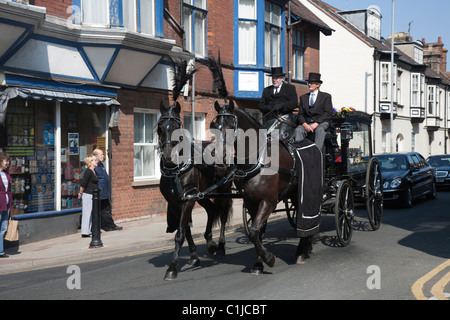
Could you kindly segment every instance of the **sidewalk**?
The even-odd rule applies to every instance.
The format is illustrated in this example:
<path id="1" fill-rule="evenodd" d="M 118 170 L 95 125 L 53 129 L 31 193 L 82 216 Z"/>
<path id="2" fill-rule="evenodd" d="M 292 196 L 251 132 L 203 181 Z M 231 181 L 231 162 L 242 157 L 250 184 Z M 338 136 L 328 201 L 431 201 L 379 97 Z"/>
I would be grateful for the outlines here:
<path id="1" fill-rule="evenodd" d="M 4 250 L 10 257 L 0 259 L 0 275 L 32 270 L 80 263 L 116 257 L 121 257 L 164 249 L 173 250 L 175 233 L 166 233 L 166 215 L 157 216 L 118 224 L 124 228 L 120 231 L 102 232 L 100 237 L 104 247 L 96 248 L 88 248 L 92 238 L 82 238 L 80 233 L 73 234 L 52 239 L 21 245 L 17 248 L 11 248 Z M 207 219 L 206 212 L 200 207 L 193 210 L 193 225 L 192 232 L 194 239 L 203 240 Z M 233 199 L 233 215 L 226 230 L 232 230 L 243 226 L 242 213 L 242 199 Z M 217 227 L 213 229 L 213 236 L 219 236 L 219 231 Z"/>

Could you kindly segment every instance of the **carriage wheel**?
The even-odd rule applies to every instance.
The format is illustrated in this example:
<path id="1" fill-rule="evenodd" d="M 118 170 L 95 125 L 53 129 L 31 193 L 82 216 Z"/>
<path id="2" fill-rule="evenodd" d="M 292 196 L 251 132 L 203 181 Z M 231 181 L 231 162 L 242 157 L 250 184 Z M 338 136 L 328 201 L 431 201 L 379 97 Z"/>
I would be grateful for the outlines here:
<path id="1" fill-rule="evenodd" d="M 366 206 L 368 213 L 369 222 L 373 230 L 379 229 L 381 223 L 381 219 L 383 212 L 383 199 L 382 180 L 381 171 L 378 160 L 375 158 L 371 158 L 368 167 L 366 175 L 366 185 L 365 189 L 366 199 Z"/>
<path id="2" fill-rule="evenodd" d="M 245 203 L 243 203 L 242 211 L 243 223 L 245 232 L 248 238 L 250 234 L 250 228 L 252 224 L 253 223 L 252 218 L 246 206 L 245 207 Z M 261 229 L 260 233 L 260 237 L 261 239 L 264 234 L 267 226 L 267 220 L 264 225 Z"/>
<path id="3" fill-rule="evenodd" d="M 336 197 L 335 208 L 335 221 L 338 239 L 342 246 L 347 246 L 350 242 L 352 235 L 353 229 L 352 225 L 354 216 L 354 199 L 352 189 L 350 184 L 348 180 L 343 180 L 340 185 L 337 191 Z"/>
<path id="4" fill-rule="evenodd" d="M 287 217 L 289 222 L 291 226 L 295 229 L 297 228 L 297 210 L 291 199 L 288 199 L 284 200 L 286 212 Z"/>

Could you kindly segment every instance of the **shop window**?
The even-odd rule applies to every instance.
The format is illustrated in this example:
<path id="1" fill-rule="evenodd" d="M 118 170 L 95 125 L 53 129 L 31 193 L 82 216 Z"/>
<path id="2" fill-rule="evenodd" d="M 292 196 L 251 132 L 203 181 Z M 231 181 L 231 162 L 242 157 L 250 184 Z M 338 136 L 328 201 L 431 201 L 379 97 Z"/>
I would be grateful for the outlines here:
<path id="1" fill-rule="evenodd" d="M 106 128 L 106 108 L 103 106 L 83 106 L 71 104 L 62 104 L 61 109 L 61 209 L 81 207 L 81 202 L 78 198 L 79 185 L 85 170 L 84 156 L 91 154 L 96 147 L 103 150 L 106 155 L 106 138 L 105 134 Z"/>
<path id="2" fill-rule="evenodd" d="M 51 104 L 45 103 L 41 104 L 40 112 L 36 114 L 35 109 L 35 103 L 22 100 L 11 100 L 8 104 L 6 120 L 7 142 L 6 151 L 10 157 L 10 165 L 9 172 L 11 176 L 11 188 L 13 196 L 13 202 L 12 213 L 13 215 L 31 212 L 55 210 L 54 191 L 54 147 L 50 144 L 53 140 L 51 126 L 48 125 L 49 120 L 52 121 L 53 111 Z M 39 125 L 36 121 L 40 121 Z"/>
<path id="3" fill-rule="evenodd" d="M 150 180 L 159 179 L 159 160 L 157 150 L 158 140 L 156 131 L 157 113 L 151 110 L 141 109 L 135 109 L 134 118 L 134 181 L 145 180 Z"/>
<path id="4" fill-rule="evenodd" d="M 98 106 L 71 104 L 61 104 L 61 119 L 56 119 L 55 102 L 47 102 L 31 100 L 13 99 L 8 102 L 6 118 L 6 130 L 7 138 L 5 150 L 10 155 L 10 166 L 9 171 L 12 177 L 13 199 L 13 214 L 20 214 L 41 212 L 81 207 L 81 201 L 77 198 L 80 183 L 84 169 L 84 155 L 92 153 L 94 146 L 106 151 L 106 107 Z M 58 166 L 62 174 L 59 178 L 56 173 Z M 56 123 L 62 123 L 59 131 L 56 127 Z M 61 154 L 60 162 L 57 162 L 57 153 Z M 59 147 L 57 141 L 61 142 Z M 56 136 L 60 131 L 60 136 Z"/>

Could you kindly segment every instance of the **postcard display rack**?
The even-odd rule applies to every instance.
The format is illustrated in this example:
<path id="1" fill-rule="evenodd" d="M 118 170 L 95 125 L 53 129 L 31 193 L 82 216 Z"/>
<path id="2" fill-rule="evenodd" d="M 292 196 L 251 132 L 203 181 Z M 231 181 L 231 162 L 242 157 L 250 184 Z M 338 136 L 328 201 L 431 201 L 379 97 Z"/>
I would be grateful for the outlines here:
<path id="1" fill-rule="evenodd" d="M 53 145 L 35 145 L 35 116 L 33 107 L 27 107 L 16 105 L 8 106 L 7 120 L 6 118 L 8 137 L 6 151 L 10 157 L 10 165 L 9 172 L 11 176 L 11 184 L 14 201 L 12 211 L 13 215 L 41 211 L 49 211 L 55 209 L 54 195 L 55 184 L 54 173 L 55 164 L 54 149 Z"/>
<path id="2" fill-rule="evenodd" d="M 11 176 L 11 184 L 14 201 L 12 211 L 13 215 L 55 210 L 55 153 L 53 124 L 49 122 L 42 124 L 43 130 L 36 130 L 35 115 L 34 108 L 11 104 L 8 108 L 6 121 L 7 129 L 7 144 L 6 151 L 10 157 L 10 165 L 9 172 Z M 80 206 L 81 202 L 77 197 L 79 190 L 79 185 L 82 174 L 82 169 L 73 169 L 71 164 L 63 164 L 61 200 L 61 208 L 66 209 Z M 37 134 L 42 135 L 42 139 L 37 139 Z M 42 140 L 42 144 L 35 143 Z"/>

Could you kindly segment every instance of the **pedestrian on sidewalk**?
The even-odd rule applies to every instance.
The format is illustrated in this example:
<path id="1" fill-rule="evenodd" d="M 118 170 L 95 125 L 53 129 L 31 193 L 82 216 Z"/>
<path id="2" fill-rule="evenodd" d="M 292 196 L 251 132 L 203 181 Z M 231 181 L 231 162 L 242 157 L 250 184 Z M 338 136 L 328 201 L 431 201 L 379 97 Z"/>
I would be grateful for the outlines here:
<path id="1" fill-rule="evenodd" d="M 96 173 L 99 180 L 98 184 L 101 191 L 100 195 L 101 221 L 101 229 L 105 231 L 109 231 L 122 230 L 123 228 L 116 225 L 112 217 L 112 209 L 110 200 L 111 196 L 110 182 L 108 174 L 103 164 L 104 159 L 105 159 L 103 151 L 97 148 L 92 152 L 98 161 L 98 165 L 95 169 L 95 173 Z"/>
<path id="2" fill-rule="evenodd" d="M 4 252 L 4 237 L 8 227 L 9 215 L 13 200 L 12 196 L 11 187 L 11 178 L 7 170 L 9 166 L 9 156 L 4 152 L 0 152 L 0 258 L 6 258 L 10 256 Z"/>
<path id="3" fill-rule="evenodd" d="M 78 195 L 78 199 L 82 199 L 82 214 L 81 231 L 82 237 L 90 237 L 91 233 L 92 221 L 92 212 L 93 206 L 92 202 L 94 190 L 98 188 L 98 182 L 99 180 L 95 172 L 95 168 L 97 167 L 98 159 L 93 155 L 86 155 L 84 159 L 86 169 L 83 175 L 82 180 L 80 184 L 80 190 Z"/>

